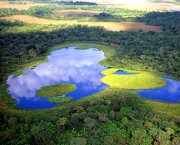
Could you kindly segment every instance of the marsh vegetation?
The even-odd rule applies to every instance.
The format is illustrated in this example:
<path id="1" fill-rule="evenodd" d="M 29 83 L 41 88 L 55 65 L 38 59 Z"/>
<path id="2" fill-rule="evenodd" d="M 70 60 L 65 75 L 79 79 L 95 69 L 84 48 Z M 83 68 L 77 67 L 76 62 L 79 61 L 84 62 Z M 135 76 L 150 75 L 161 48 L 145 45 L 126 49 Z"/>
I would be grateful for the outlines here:
<path id="1" fill-rule="evenodd" d="M 180 59 L 180 45 L 179 41 L 180 33 L 180 12 L 168 12 L 148 11 L 121 9 L 115 7 L 100 5 L 94 3 L 83 5 L 86 3 L 57 3 L 47 0 L 43 1 L 46 4 L 41 4 L 42 0 L 36 0 L 36 5 L 20 4 L 25 9 L 16 8 L 17 4 L 8 4 L 7 8 L 1 5 L 0 12 L 0 95 L 0 144 L 61 144 L 155 144 L 180 144 L 179 132 L 180 128 L 180 107 L 179 103 L 168 103 L 143 99 L 138 96 L 138 93 L 127 89 L 134 87 L 141 88 L 148 84 L 148 88 L 155 87 L 159 87 L 165 85 L 164 80 L 151 73 L 154 72 L 169 75 L 178 80 L 180 79 L 180 67 L 179 63 Z M 104 72 L 108 84 L 111 81 L 110 85 L 114 86 L 85 98 L 70 102 L 64 104 L 50 109 L 28 110 L 19 108 L 15 106 L 16 100 L 12 98 L 7 91 L 8 86 L 6 83 L 8 76 L 16 73 L 18 77 L 25 68 L 31 67 L 32 68 L 43 62 L 47 61 L 46 57 L 52 50 L 72 46 L 81 46 L 82 49 L 91 47 L 103 50 L 107 58 L 99 62 L 100 65 L 116 68 L 110 72 Z M 96 11 L 101 12 L 97 15 L 92 16 L 62 15 L 53 13 L 54 10 L 85 10 Z M 112 73 L 118 69 L 136 71 L 138 73 L 132 75 L 132 84 L 127 82 L 126 77 L 113 74 Z M 51 97 L 48 101 L 59 102 L 63 102 L 71 99 L 69 95 L 69 98 L 55 98 Z M 125 22 L 121 28 L 114 31 L 111 30 L 123 22 Z M 119 89 L 121 81 L 128 85 L 123 89 Z M 141 25 L 134 29 L 133 24 Z M 48 91 L 45 96 L 49 93 L 56 91 Z M 138 87 L 136 82 L 141 82 Z M 145 85 L 144 78 L 148 82 Z M 58 96 L 59 92 L 53 95 Z M 149 28 L 145 29 L 147 25 Z"/>

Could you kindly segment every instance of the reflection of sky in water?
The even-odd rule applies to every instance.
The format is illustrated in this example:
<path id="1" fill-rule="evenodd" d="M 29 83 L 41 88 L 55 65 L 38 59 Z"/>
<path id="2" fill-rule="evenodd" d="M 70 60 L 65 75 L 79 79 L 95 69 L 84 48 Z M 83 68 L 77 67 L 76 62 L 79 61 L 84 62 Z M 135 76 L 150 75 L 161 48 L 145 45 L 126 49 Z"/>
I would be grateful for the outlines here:
<path id="1" fill-rule="evenodd" d="M 161 88 L 146 90 L 140 90 L 138 91 L 140 96 L 144 98 L 150 99 L 153 100 L 157 100 L 167 102 L 180 102 L 180 82 L 178 81 L 173 80 L 169 78 L 165 78 L 165 79 L 167 82 L 167 86 Z"/>
<path id="2" fill-rule="evenodd" d="M 73 97 L 74 100 L 90 95 L 97 92 L 101 91 L 108 87 L 104 84 L 102 84 L 100 80 L 103 76 L 101 73 L 101 71 L 107 68 L 97 65 L 97 62 L 105 58 L 103 51 L 97 51 L 94 49 L 83 50 L 79 50 L 73 49 L 76 47 L 71 47 L 69 48 L 62 49 L 60 50 L 52 51 L 50 56 L 48 56 L 48 62 L 45 62 L 37 66 L 33 69 L 27 69 L 23 71 L 27 73 L 27 75 L 21 75 L 13 79 L 13 75 L 9 76 L 8 81 L 7 79 L 7 84 L 9 84 L 9 89 L 8 87 L 9 92 L 17 101 L 17 106 L 23 108 L 29 109 L 50 108 L 57 105 L 57 103 L 52 103 L 48 102 L 46 98 L 40 98 L 35 95 L 36 90 L 40 89 L 41 87 L 55 84 L 64 83 L 69 83 L 76 84 L 77 90 L 66 95 Z"/>

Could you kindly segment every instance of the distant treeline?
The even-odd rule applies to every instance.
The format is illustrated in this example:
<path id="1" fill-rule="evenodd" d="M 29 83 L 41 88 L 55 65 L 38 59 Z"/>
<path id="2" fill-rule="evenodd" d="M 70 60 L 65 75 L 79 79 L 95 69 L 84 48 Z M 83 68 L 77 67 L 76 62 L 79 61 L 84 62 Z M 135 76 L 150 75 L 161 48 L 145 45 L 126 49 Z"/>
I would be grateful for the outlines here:
<path id="1" fill-rule="evenodd" d="M 101 27 L 93 27 L 77 25 L 48 25 L 28 24 L 21 22 L 17 21 L 13 22 L 1 20 L 0 26 L 1 32 L 0 37 L 1 75 L 12 72 L 22 63 L 25 63 L 45 53 L 54 45 L 62 43 L 68 41 L 92 41 L 112 43 L 119 45 L 119 47 L 115 50 L 117 51 L 116 56 L 107 59 L 106 62 L 107 63 L 114 66 L 132 69 L 157 70 L 174 76 L 178 78 L 180 77 L 180 44 L 179 40 L 180 36 L 179 31 L 179 26 L 180 18 L 178 13 L 164 13 L 167 15 L 167 19 L 163 19 L 163 12 L 162 14 L 162 20 L 159 18 L 163 23 L 162 32 L 158 33 L 152 31 L 146 32 L 141 31 L 143 30 L 129 32 L 123 31 L 118 32 L 108 31 Z M 157 19 L 156 14 L 154 18 L 152 16 L 150 24 L 158 23 L 152 19 Z M 147 19 L 145 16 L 144 21 L 149 18 L 149 14 Z"/>
<path id="2" fill-rule="evenodd" d="M 89 2 L 75 1 L 76 2 L 70 1 L 57 1 L 57 4 L 62 5 L 60 4 L 69 5 L 96 5 L 98 4 L 93 2 Z"/>
<path id="3" fill-rule="evenodd" d="M 133 21 L 137 21 L 138 16 L 139 17 L 143 17 L 147 12 L 143 11 L 132 10 L 116 8 L 109 8 L 104 6 L 92 5 L 94 6 L 80 5 L 47 5 L 43 6 L 38 6 L 30 7 L 27 11 L 23 10 L 13 9 L 9 8 L 5 9 L 0 9 L 0 17 L 5 16 L 9 16 L 19 14 L 29 15 L 38 17 L 43 18 L 55 20 L 75 20 L 84 22 L 93 21 L 105 21 L 116 22 Z M 67 14 L 68 15 L 63 15 L 57 14 L 52 11 L 56 10 L 85 10 L 98 11 L 101 13 L 98 15 L 93 16 L 95 17 L 90 16 L 78 15 L 72 15 L 74 16 Z"/>
<path id="4" fill-rule="evenodd" d="M 94 2 L 90 2 L 78 1 L 67 1 L 59 0 L 61 1 L 57 0 L 58 1 L 52 0 L 33 0 L 33 2 L 42 3 L 59 4 L 57 5 L 96 5 L 98 4 Z"/>

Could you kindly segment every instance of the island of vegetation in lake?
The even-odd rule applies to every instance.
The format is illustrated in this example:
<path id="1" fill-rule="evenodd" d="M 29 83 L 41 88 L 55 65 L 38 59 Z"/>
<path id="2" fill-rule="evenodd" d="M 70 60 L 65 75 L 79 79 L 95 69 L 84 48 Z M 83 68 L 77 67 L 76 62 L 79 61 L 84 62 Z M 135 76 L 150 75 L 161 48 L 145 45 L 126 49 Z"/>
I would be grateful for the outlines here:
<path id="1" fill-rule="evenodd" d="M 165 74 L 170 76 L 177 80 L 180 80 L 180 13 L 175 11 L 171 12 L 164 11 L 165 6 L 170 10 L 171 4 L 164 5 L 163 0 L 156 1 L 156 4 L 147 2 L 146 5 L 157 6 L 159 7 L 155 10 L 144 8 L 141 11 L 138 6 L 133 9 L 122 8 L 122 5 L 112 6 L 99 4 L 92 2 L 66 2 L 47 0 L 34 0 L 30 1 L 1 1 L 0 6 L 0 111 L 0 144 L 22 145 L 27 144 L 48 145 L 68 144 L 72 145 L 79 144 L 109 144 L 134 144 L 175 145 L 180 144 L 180 103 L 168 103 L 143 99 L 135 92 L 126 88 L 145 88 L 160 87 L 165 85 L 164 79 L 158 77 L 158 74 Z M 57 86 L 51 87 L 47 87 L 40 89 L 42 97 L 55 96 L 57 97 L 49 97 L 49 101 L 56 102 L 62 102 L 62 104 L 50 109 L 28 110 L 19 108 L 15 106 L 16 100 L 11 97 L 7 90 L 8 86 L 6 83 L 8 76 L 12 74 L 20 75 L 25 68 L 31 68 L 47 60 L 46 57 L 52 50 L 63 48 L 70 46 L 78 46 L 83 49 L 92 47 L 103 50 L 107 58 L 99 62 L 102 66 L 113 67 L 107 71 L 101 72 L 106 76 L 101 80 L 111 86 L 103 91 L 75 101 L 70 101 L 72 98 L 68 96 L 64 98 L 60 96 L 76 89 L 75 85 L 67 84 L 64 89 L 59 89 L 64 84 L 58 84 L 58 91 L 54 90 Z M 129 70 L 137 73 L 129 75 L 132 83 L 127 84 L 126 76 L 117 75 L 112 73 L 118 70 Z M 173 2 L 178 5 L 178 1 L 172 0 L 168 0 L 165 2 Z M 91 12 L 91 14 L 82 15 L 82 11 Z M 120 89 L 122 82 L 127 86 Z M 71 11 L 75 11 L 78 15 L 70 14 Z M 145 79 L 146 84 L 142 85 Z M 62 14 L 62 11 L 67 13 Z"/>
<path id="2" fill-rule="evenodd" d="M 76 86 L 72 84 L 59 84 L 55 85 L 45 86 L 38 90 L 37 89 L 36 95 L 40 97 L 55 97 L 65 95 L 75 90 L 76 90 Z"/>
<path id="3" fill-rule="evenodd" d="M 147 89 L 158 88 L 166 85 L 166 81 L 162 78 L 155 75 L 151 73 L 145 72 L 138 72 L 135 74 L 128 75 L 124 75 L 112 74 L 113 73 L 118 70 L 116 69 L 111 68 L 107 70 L 106 70 L 103 72 L 102 73 L 107 75 L 102 79 L 102 83 L 103 82 L 111 87 L 121 88 L 126 89 Z"/>

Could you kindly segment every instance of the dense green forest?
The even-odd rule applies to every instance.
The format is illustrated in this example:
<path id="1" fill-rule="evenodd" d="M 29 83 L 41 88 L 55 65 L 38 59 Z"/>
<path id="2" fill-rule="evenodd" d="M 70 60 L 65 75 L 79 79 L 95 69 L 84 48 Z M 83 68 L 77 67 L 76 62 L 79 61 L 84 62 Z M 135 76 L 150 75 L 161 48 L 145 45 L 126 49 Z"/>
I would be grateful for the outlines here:
<path id="1" fill-rule="evenodd" d="M 163 32 L 158 32 L 150 31 L 146 32 L 141 30 L 137 31 L 122 31 L 118 32 L 112 31 L 108 31 L 102 27 L 93 27 L 77 25 L 51 25 L 30 24 L 19 21 L 14 21 L 0 20 L 0 91 L 0 105 L 5 106 L 0 113 L 0 144 L 15 145 L 33 144 L 42 145 L 64 145 L 68 144 L 75 145 L 83 145 L 87 144 L 96 145 L 102 144 L 107 145 L 146 145 L 150 144 L 159 145 L 176 145 L 180 144 L 180 116 L 176 115 L 172 116 L 165 114 L 155 112 L 148 104 L 133 91 L 110 88 L 83 100 L 69 103 L 69 105 L 65 105 L 60 109 L 44 110 L 42 114 L 29 116 L 17 114 L 19 112 L 6 112 L 6 109 L 10 106 L 14 105 L 15 101 L 7 95 L 6 89 L 7 89 L 6 81 L 9 74 L 16 73 L 21 73 L 21 69 L 25 68 L 29 64 L 35 64 L 44 61 L 51 48 L 56 45 L 67 42 L 87 42 L 112 44 L 116 44 L 116 54 L 113 56 L 101 61 L 101 65 L 124 68 L 134 70 L 139 70 L 154 71 L 170 75 L 177 79 L 180 79 L 180 12 L 154 12 L 132 11 L 124 9 L 108 8 L 101 6 L 94 5 L 87 6 L 87 4 L 82 6 L 65 4 L 56 6 L 40 6 L 32 7 L 26 11 L 22 11 L 15 9 L 0 9 L 0 17 L 19 14 L 29 15 L 51 19 L 66 20 L 77 19 L 81 21 L 85 19 L 84 16 L 63 16 L 52 13 L 53 10 L 70 9 L 95 10 L 103 13 L 93 17 L 88 17 L 87 21 L 131 21 L 144 22 L 151 25 L 161 26 Z M 131 15 L 135 15 L 137 17 L 123 17 Z M 14 109 L 21 110 L 19 108 Z"/>
<path id="2" fill-rule="evenodd" d="M 54 144 L 64 145 L 69 144 L 73 145 L 98 144 L 105 144 L 103 145 L 114 144 L 118 145 L 120 144 L 124 145 L 128 144 L 130 145 L 139 144 L 143 145 L 152 144 L 167 144 L 176 145 L 180 143 L 180 139 L 179 135 L 180 131 L 180 118 L 176 117 L 170 118 L 166 116 L 160 115 L 153 112 L 151 108 L 146 105 L 141 98 L 137 97 L 135 93 L 129 91 L 116 89 L 112 89 L 107 91 L 108 93 L 99 94 L 99 97 L 92 98 L 91 100 L 81 102 L 79 105 L 77 104 L 72 105 L 66 109 L 61 110 L 52 112 L 42 115 L 22 118 L 22 117 L 15 115 L 14 116 L 1 114 L 0 119 L 1 126 L 0 130 L 1 144 L 35 144 L 39 145 Z"/>
<path id="3" fill-rule="evenodd" d="M 161 13 L 157 12 L 153 12 L 149 14 L 146 14 L 143 18 L 139 18 L 139 20 L 152 24 L 162 26 L 162 32 L 158 33 L 152 31 L 146 32 L 140 31 L 122 31 L 118 32 L 108 31 L 101 27 L 93 27 L 77 25 L 47 25 L 27 24 L 22 22 L 16 21 L 12 22 L 4 20 L 0 21 L 1 26 L 0 27 L 1 32 L 0 37 L 0 42 L 1 48 L 0 52 L 1 58 L 1 74 L 13 72 L 13 69 L 15 69 L 19 63 L 24 63 L 30 59 L 37 59 L 35 57 L 43 54 L 48 51 L 51 46 L 68 41 L 94 41 L 112 43 L 119 45 L 116 56 L 112 57 L 107 60 L 110 66 L 115 65 L 119 67 L 127 67 L 132 69 L 136 69 L 157 70 L 174 76 L 179 79 L 180 75 L 180 69 L 179 65 L 180 55 L 179 29 L 180 13 L 178 12 L 169 12 Z M 139 68 L 134 68 L 136 63 Z M 8 68 L 6 67 L 8 63 Z"/>

